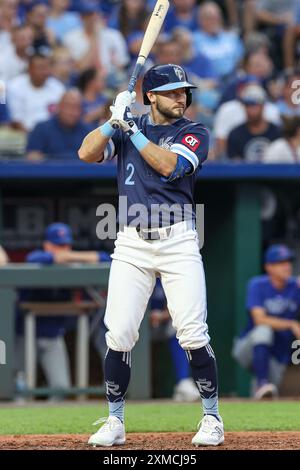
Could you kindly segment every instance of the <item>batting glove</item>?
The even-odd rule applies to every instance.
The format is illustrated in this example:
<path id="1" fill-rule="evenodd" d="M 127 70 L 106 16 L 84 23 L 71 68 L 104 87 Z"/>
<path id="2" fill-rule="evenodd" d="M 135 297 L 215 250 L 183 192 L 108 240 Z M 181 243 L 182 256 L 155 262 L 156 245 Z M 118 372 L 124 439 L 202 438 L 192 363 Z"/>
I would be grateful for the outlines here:
<path id="1" fill-rule="evenodd" d="M 117 95 L 113 104 L 115 108 L 124 107 L 128 107 L 130 108 L 135 101 L 136 96 L 136 92 L 135 91 L 131 92 L 127 91 L 123 91 Z"/>
<path id="2" fill-rule="evenodd" d="M 112 115 L 109 121 L 112 127 L 116 128 L 120 127 L 117 121 L 121 121 L 125 119 L 124 118 L 126 112 L 127 107 L 130 110 L 131 105 L 135 102 L 136 94 L 134 91 L 130 93 L 129 91 L 125 91 L 118 94 L 113 104 L 110 108 Z"/>
<path id="3" fill-rule="evenodd" d="M 138 132 L 138 128 L 134 121 L 129 107 L 126 107 L 123 113 L 123 115 L 121 119 L 119 118 L 115 119 L 112 124 L 119 127 L 120 128 L 131 137 L 133 135 Z M 114 111 L 112 110 L 113 106 L 112 108 L 111 106 L 112 116 L 114 116 Z"/>
<path id="4" fill-rule="evenodd" d="M 112 114 L 109 120 L 110 124 L 114 127 L 117 128 L 119 127 L 118 122 L 124 119 L 124 117 L 126 110 L 126 106 L 121 106 L 115 107 L 117 106 L 113 105 L 109 107 Z"/>

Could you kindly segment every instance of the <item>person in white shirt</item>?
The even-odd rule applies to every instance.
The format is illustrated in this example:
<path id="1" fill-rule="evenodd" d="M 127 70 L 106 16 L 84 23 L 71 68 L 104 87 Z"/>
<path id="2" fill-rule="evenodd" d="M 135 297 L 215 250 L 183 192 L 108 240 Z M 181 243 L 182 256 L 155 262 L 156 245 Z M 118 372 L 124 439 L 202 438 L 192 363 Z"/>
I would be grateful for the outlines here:
<path id="1" fill-rule="evenodd" d="M 64 36 L 63 43 L 69 50 L 76 64 L 78 70 L 82 71 L 92 67 L 102 68 L 109 75 L 123 69 L 129 62 L 129 56 L 125 40 L 120 32 L 114 29 L 106 27 L 100 16 L 98 5 L 93 3 L 84 4 L 82 3 L 80 10 L 83 27 L 72 31 L 68 33 Z"/>
<path id="2" fill-rule="evenodd" d="M 265 153 L 263 159 L 263 163 L 278 164 L 287 164 L 300 163 L 300 115 L 295 117 L 289 118 L 285 117 L 284 122 L 283 131 L 284 137 L 276 140 L 270 144 Z"/>
<path id="3" fill-rule="evenodd" d="M 0 57 L 0 79 L 8 82 L 10 80 L 23 73 L 27 71 L 29 58 L 29 50 L 32 45 L 33 41 L 33 31 L 31 27 L 26 25 L 22 25 L 15 28 L 12 33 L 12 46 L 8 46 L 2 50 Z"/>
<path id="4" fill-rule="evenodd" d="M 215 116 L 214 129 L 214 136 L 216 140 L 216 146 L 215 151 L 217 159 L 225 154 L 228 136 L 233 129 L 246 122 L 247 118 L 245 109 L 239 98 L 237 99 L 226 102 L 220 106 Z M 280 125 L 281 121 L 279 110 L 275 105 L 269 102 L 266 102 L 264 108 L 264 116 L 265 120 L 276 125 Z M 247 86 L 253 86 L 253 81 L 249 81 L 249 82 L 240 86 L 238 90 L 238 98 Z"/>
<path id="5" fill-rule="evenodd" d="M 64 92 L 65 88 L 61 82 L 55 78 L 51 76 L 51 57 L 35 51 L 30 59 L 29 64 L 28 74 L 21 75 L 13 79 L 7 86 L 7 101 L 12 123 L 15 128 L 28 132 L 40 121 L 46 120 L 52 115 L 55 110 L 56 106 Z"/>

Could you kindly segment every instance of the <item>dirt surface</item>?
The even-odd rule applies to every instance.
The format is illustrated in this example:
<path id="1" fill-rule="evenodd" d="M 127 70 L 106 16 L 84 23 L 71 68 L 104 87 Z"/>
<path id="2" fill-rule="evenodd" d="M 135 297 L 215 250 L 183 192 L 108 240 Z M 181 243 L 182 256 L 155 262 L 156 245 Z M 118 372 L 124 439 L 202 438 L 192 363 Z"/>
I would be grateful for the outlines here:
<path id="1" fill-rule="evenodd" d="M 127 435 L 126 445 L 109 448 L 115 450 L 204 450 L 208 449 L 225 450 L 274 450 L 272 449 L 293 450 L 300 449 L 300 432 L 227 432 L 225 436 L 225 443 L 220 447 L 196 448 L 190 444 L 193 433 L 132 433 Z M 101 447 L 93 448 L 87 445 L 88 435 L 62 435 L 36 435 L 0 436 L 0 450 L 82 450 L 101 451 Z"/>

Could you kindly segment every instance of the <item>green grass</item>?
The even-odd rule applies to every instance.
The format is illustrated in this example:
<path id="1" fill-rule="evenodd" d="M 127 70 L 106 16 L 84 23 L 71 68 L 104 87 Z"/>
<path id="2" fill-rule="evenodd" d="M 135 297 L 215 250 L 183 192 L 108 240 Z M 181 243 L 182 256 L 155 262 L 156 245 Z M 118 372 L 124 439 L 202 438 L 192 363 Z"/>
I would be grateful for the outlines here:
<path id="1" fill-rule="evenodd" d="M 13 434 L 45 434 L 68 433 L 91 433 L 95 429 L 92 423 L 99 417 L 107 415 L 107 408 L 103 403 L 98 406 L 93 405 L 49 407 L 44 406 L 5 408 L 0 408 L 0 434 L 4 435 Z M 260 431 L 264 430 L 277 431 L 300 431 L 300 402 L 284 401 L 282 402 L 263 402 L 259 403 L 247 402 L 225 402 L 221 403 L 220 409 L 227 431 Z M 134 404 L 128 403 L 126 409 L 126 427 L 128 432 L 195 431 L 197 423 L 200 417 L 200 404 L 189 404 L 161 403 L 150 402 Z"/>

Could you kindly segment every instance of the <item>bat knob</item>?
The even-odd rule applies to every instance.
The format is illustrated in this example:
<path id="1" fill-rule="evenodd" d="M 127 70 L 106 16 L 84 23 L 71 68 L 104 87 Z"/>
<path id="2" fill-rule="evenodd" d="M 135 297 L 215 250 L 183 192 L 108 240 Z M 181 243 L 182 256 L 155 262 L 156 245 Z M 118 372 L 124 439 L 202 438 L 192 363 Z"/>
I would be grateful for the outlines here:
<path id="1" fill-rule="evenodd" d="M 114 130 L 119 129 L 119 125 L 117 123 L 113 123 L 115 124 L 112 124 L 113 129 L 116 129 Z"/>

